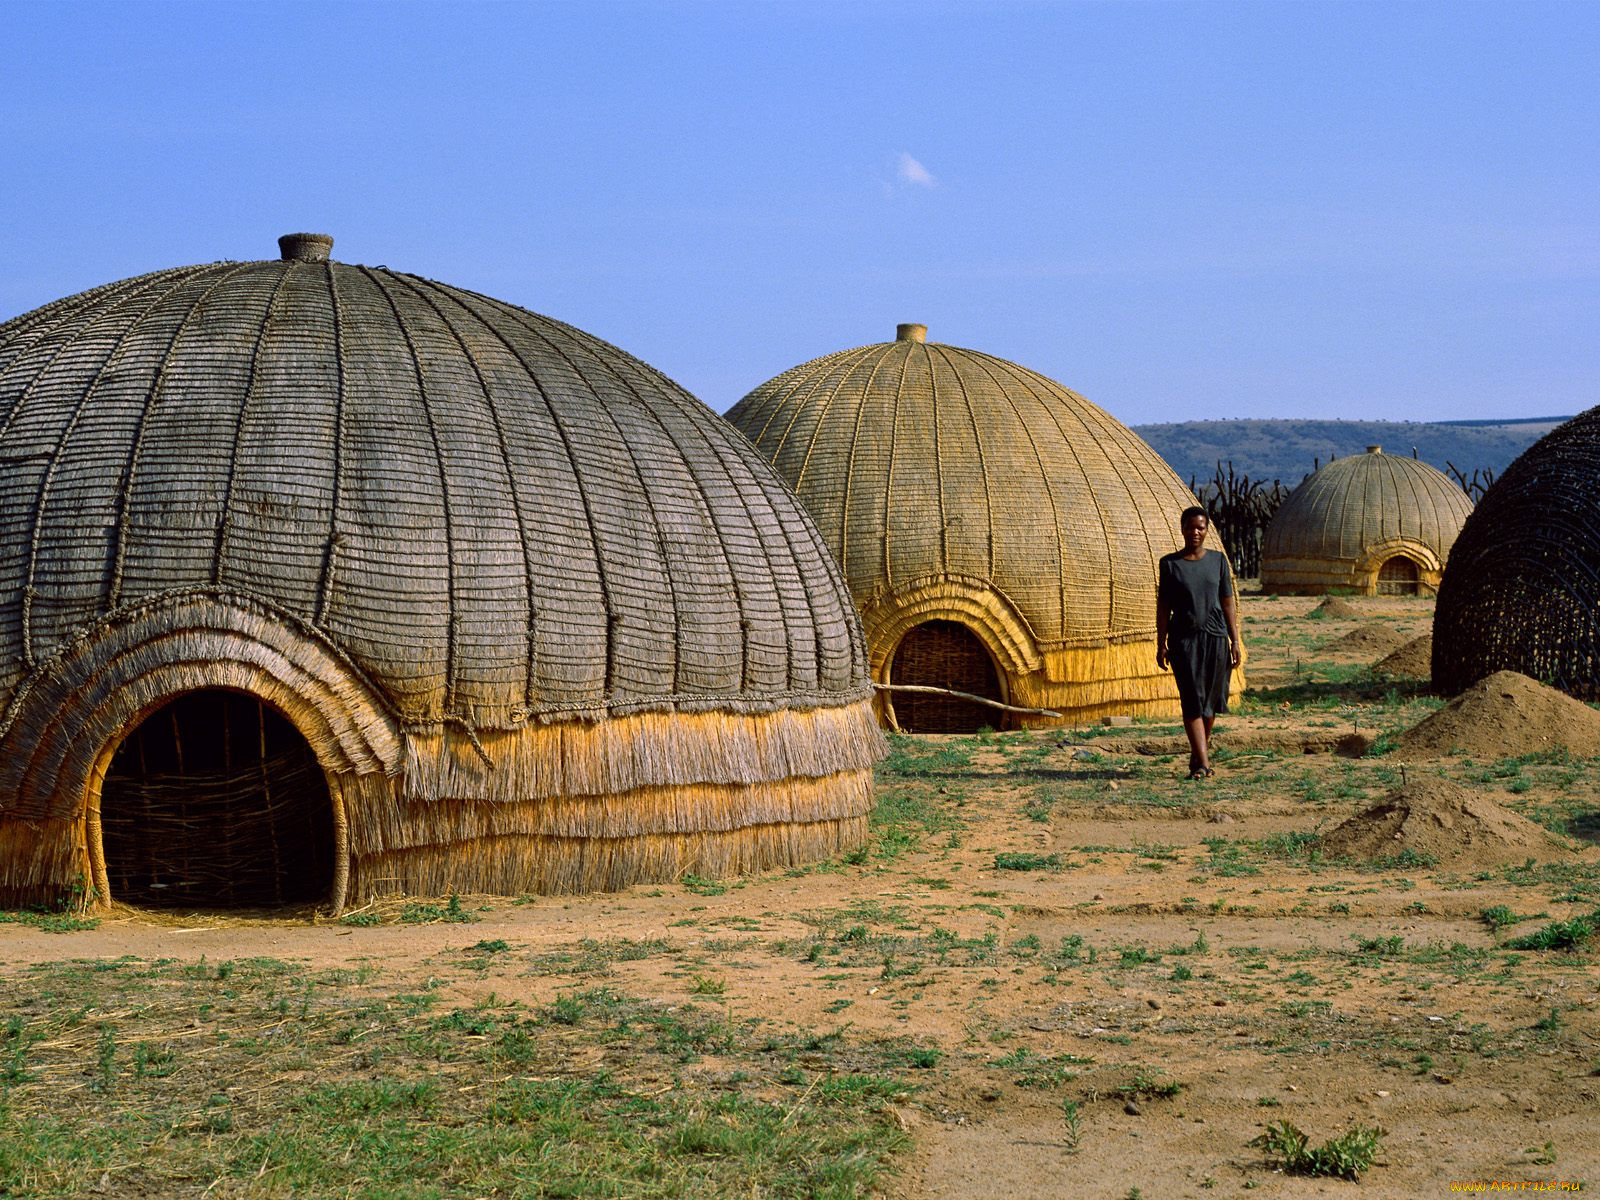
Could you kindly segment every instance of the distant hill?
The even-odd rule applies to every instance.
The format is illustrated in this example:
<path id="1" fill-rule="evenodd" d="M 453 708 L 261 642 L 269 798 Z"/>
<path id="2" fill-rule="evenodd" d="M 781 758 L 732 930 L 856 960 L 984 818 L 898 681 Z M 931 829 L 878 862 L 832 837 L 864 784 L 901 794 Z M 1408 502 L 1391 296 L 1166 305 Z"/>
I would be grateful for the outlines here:
<path id="1" fill-rule="evenodd" d="M 1568 417 L 1548 417 L 1509 421 L 1471 421 L 1432 423 L 1337 420 L 1239 419 L 1141 425 L 1133 428 L 1185 479 L 1210 480 L 1218 462 L 1231 462 L 1237 474 L 1268 483 L 1276 479 L 1293 488 L 1320 462 L 1363 452 L 1368 445 L 1381 445 L 1385 453 L 1412 455 L 1444 471 L 1450 462 L 1470 476 L 1476 469 L 1492 469 L 1497 475 L 1529 446 Z"/>

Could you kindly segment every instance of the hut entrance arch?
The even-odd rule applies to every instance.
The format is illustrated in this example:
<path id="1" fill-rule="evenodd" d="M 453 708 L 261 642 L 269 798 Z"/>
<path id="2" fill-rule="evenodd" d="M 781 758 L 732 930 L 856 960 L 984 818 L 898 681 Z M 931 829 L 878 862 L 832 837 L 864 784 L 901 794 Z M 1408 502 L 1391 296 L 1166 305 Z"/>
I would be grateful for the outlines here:
<path id="1" fill-rule="evenodd" d="M 256 598 L 212 589 L 187 589 L 151 597 L 110 614 L 34 667 L 0 714 L 0 795 L 7 803 L 6 816 L 37 827 L 63 868 L 69 860 L 99 900 L 129 898 L 112 885 L 101 813 L 108 778 L 117 766 L 108 803 L 119 821 L 128 797 L 129 758 L 115 763 L 120 748 L 135 756 L 141 742 L 131 734 L 143 729 L 147 764 L 162 712 L 169 729 L 176 713 L 186 774 L 206 721 L 192 708 L 216 703 L 217 694 L 239 697 L 228 725 L 233 747 L 255 721 L 258 751 L 265 724 L 269 760 L 292 745 L 306 744 L 324 790 L 323 812 L 333 828 L 332 882 L 321 891 L 335 911 L 343 905 L 348 885 L 352 824 L 346 821 L 347 796 L 366 781 L 396 779 L 403 770 L 407 735 L 375 688 L 316 628 Z M 235 886 L 235 899 L 216 894 L 211 903 L 246 903 Z M 200 839 L 222 836 L 209 828 Z"/>
<path id="2" fill-rule="evenodd" d="M 1419 591 L 1421 572 L 1418 562 L 1406 555 L 1400 554 L 1385 560 L 1378 568 L 1376 590 L 1379 595 L 1416 595 Z"/>
<path id="3" fill-rule="evenodd" d="M 330 898 L 335 876 L 335 816 L 326 778 L 308 742 L 288 719 L 256 696 L 220 689 L 203 689 L 182 695 L 158 707 L 127 734 L 112 755 L 99 794 L 101 843 L 111 895 L 122 901 L 149 906 L 248 907 L 317 902 Z"/>
<path id="4" fill-rule="evenodd" d="M 967 693 L 1005 703 L 999 672 L 985 645 L 968 627 L 956 621 L 937 619 L 923 622 L 909 630 L 895 647 L 888 671 L 891 684 L 937 687 Z M 1001 711 L 956 697 L 903 692 L 893 694 L 894 711 L 899 725 L 908 732 L 967 733 L 986 727 L 1001 727 L 1004 715 Z"/>

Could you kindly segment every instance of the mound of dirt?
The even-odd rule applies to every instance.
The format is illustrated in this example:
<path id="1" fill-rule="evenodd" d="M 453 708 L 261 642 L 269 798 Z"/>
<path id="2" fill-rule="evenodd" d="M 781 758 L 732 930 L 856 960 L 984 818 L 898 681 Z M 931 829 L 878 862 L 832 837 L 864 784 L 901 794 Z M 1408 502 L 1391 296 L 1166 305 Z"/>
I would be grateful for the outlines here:
<path id="1" fill-rule="evenodd" d="M 1373 664 L 1374 672 L 1398 678 L 1429 680 L 1431 676 L 1431 661 L 1432 639 L 1430 634 L 1424 634 L 1405 643 Z"/>
<path id="2" fill-rule="evenodd" d="M 1600 756 L 1600 713 L 1568 695 L 1518 673 L 1502 670 L 1484 678 L 1397 739 L 1396 758 L 1425 758 L 1460 753 L 1485 761 L 1544 751 L 1565 750 L 1578 758 Z"/>
<path id="3" fill-rule="evenodd" d="M 1386 654 L 1397 649 L 1407 640 L 1405 634 L 1388 624 L 1376 623 L 1363 625 L 1321 645 L 1320 650 L 1330 652 L 1367 657 Z"/>
<path id="4" fill-rule="evenodd" d="M 1388 858 L 1407 850 L 1458 866 L 1490 866 L 1566 856 L 1575 852 L 1543 828 L 1459 784 L 1441 779 L 1419 779 L 1392 793 L 1386 800 L 1343 822 L 1318 840 L 1318 848 L 1326 857 L 1364 859 Z"/>
<path id="5" fill-rule="evenodd" d="M 1309 615 L 1315 619 L 1344 619 L 1358 617 L 1364 615 L 1363 610 L 1358 606 L 1345 599 L 1335 596 L 1327 596 Z"/>

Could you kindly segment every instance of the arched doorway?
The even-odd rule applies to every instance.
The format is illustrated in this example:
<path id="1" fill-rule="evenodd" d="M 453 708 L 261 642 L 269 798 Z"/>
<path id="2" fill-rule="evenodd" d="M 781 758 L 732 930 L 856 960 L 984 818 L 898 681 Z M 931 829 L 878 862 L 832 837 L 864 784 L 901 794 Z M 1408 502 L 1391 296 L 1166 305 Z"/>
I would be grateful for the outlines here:
<path id="1" fill-rule="evenodd" d="M 211 907 L 264 906 L 321 901 L 329 895 L 335 874 L 333 812 L 325 776 L 308 744 L 291 722 L 253 695 L 210 689 L 185 694 L 156 709 L 125 737 L 113 756 L 99 795 L 101 839 L 112 899 L 138 904 Z"/>
<path id="2" fill-rule="evenodd" d="M 1381 595 L 1417 595 L 1419 590 L 1420 569 L 1416 561 L 1405 555 L 1398 555 L 1383 562 L 1379 569 L 1377 577 L 1377 593 Z"/>
<path id="3" fill-rule="evenodd" d="M 1000 701 L 1004 699 L 996 667 L 985 645 L 965 626 L 955 621 L 930 620 L 914 627 L 900 640 L 889 665 L 889 681 L 894 684 L 930 686 L 965 692 Z M 901 692 L 890 693 L 898 724 L 908 732 L 969 733 L 985 727 L 1000 728 L 1004 720 L 1001 711 L 953 697 Z"/>

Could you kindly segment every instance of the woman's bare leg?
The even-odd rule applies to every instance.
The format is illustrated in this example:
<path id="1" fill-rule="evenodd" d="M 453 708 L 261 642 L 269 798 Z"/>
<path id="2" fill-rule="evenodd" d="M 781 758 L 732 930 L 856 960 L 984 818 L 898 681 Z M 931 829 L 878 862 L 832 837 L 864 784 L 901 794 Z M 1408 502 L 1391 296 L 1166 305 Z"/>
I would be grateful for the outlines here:
<path id="1" fill-rule="evenodd" d="M 1209 770 L 1209 720 L 1199 716 L 1184 719 L 1185 732 L 1191 748 L 1190 765 L 1190 772 Z"/>

